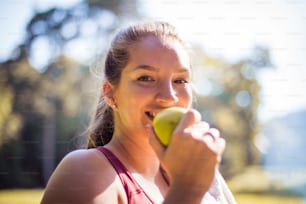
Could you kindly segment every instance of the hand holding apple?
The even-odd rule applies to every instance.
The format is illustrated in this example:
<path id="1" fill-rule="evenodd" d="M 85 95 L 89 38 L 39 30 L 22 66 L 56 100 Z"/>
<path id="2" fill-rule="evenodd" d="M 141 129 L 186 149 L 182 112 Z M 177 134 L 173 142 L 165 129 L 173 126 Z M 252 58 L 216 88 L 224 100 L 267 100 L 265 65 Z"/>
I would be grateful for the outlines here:
<path id="1" fill-rule="evenodd" d="M 183 188 L 185 192 L 191 192 L 191 194 L 198 194 L 202 196 L 207 192 L 215 176 L 215 172 L 218 168 L 225 145 L 225 141 L 221 138 L 220 139 L 219 131 L 213 128 L 210 128 L 208 123 L 202 120 L 200 113 L 193 109 L 188 110 L 188 109 L 176 107 L 171 107 L 163 110 L 156 115 L 153 121 L 153 127 L 155 134 L 160 141 L 167 148 L 163 148 L 155 139 L 151 143 L 158 156 L 162 166 L 170 180 L 171 188 Z M 170 145 L 168 146 L 171 137 L 173 137 Z M 203 176 L 203 172 L 205 172 L 205 176 Z"/>

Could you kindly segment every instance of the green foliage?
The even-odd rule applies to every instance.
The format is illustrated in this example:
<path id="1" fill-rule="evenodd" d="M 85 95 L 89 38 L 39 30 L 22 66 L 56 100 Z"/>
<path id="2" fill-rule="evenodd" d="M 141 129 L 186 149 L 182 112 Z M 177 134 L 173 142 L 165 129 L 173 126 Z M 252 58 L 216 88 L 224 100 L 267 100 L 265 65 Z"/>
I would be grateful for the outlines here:
<path id="1" fill-rule="evenodd" d="M 227 147 L 225 151 L 221 168 L 224 175 L 228 177 L 232 176 L 240 172 L 248 166 L 260 163 L 260 155 L 254 144 L 255 138 L 259 130 L 259 126 L 257 118 L 257 111 L 260 99 L 260 86 L 256 78 L 257 71 L 264 66 L 270 66 L 269 51 L 265 48 L 256 47 L 252 56 L 234 63 L 230 63 L 221 58 L 211 57 L 204 53 L 202 49 L 197 49 L 197 53 L 194 70 L 194 78 L 196 86 L 198 90 L 198 95 L 196 101 L 196 108 L 200 110 L 204 119 L 208 121 L 221 130 L 222 136 L 227 140 Z"/>
<path id="2" fill-rule="evenodd" d="M 67 9 L 53 8 L 37 13 L 32 17 L 27 26 L 27 34 L 23 43 L 18 46 L 9 60 L 0 64 L 0 184 L 0 188 L 33 187 L 40 187 L 45 185 L 47 180 L 57 164 L 67 152 L 80 147 L 86 143 L 86 137 L 82 136 L 95 103 L 101 81 L 95 81 L 87 65 L 83 65 L 65 56 L 62 52 L 66 45 L 81 37 L 84 30 L 84 25 L 89 22 L 93 24 L 94 30 L 91 36 L 102 38 L 104 43 L 100 49 L 101 53 L 108 43 L 108 37 L 119 24 L 124 24 L 126 19 L 132 16 L 137 17 L 136 0 L 124 1 L 120 0 L 112 1 L 104 1 L 88 0 Z M 256 164 L 260 162 L 259 156 L 253 142 L 259 128 L 256 114 L 259 102 L 259 95 L 260 87 L 256 79 L 256 72 L 260 67 L 270 66 L 269 49 L 257 47 L 254 51 L 254 55 L 235 63 L 230 63 L 220 58 L 215 58 L 207 55 L 201 50 L 196 50 L 194 77 L 195 81 L 202 92 L 197 98 L 196 108 L 202 112 L 204 118 L 220 129 L 227 142 L 227 146 L 222 165 L 222 170 L 225 176 L 235 175 L 248 165 Z M 50 60 L 41 72 L 36 71 L 30 63 L 31 56 L 36 52 L 34 43 L 41 38 L 46 38 L 50 44 Z"/>
<path id="3" fill-rule="evenodd" d="M 82 134 L 86 128 L 91 112 L 91 108 L 96 101 L 96 96 L 95 81 L 89 70 L 89 67 L 64 56 L 63 51 L 66 45 L 79 38 L 84 37 L 84 26 L 90 22 L 92 26 L 96 28 L 90 35 L 94 38 L 98 36 L 104 40 L 104 44 L 108 44 L 108 37 L 114 29 L 128 17 L 135 16 L 136 1 L 124 1 L 120 0 L 112 1 L 91 1 L 84 1 L 69 8 L 53 8 L 35 13 L 28 23 L 26 28 L 27 32 L 23 42 L 17 47 L 8 60 L 0 64 L 0 176 L 0 188 L 19 188 L 40 187 L 44 186 L 54 168 L 67 152 L 80 147 L 86 143 L 86 139 Z M 49 60 L 41 73 L 30 64 L 33 53 L 41 51 L 35 48 L 35 43 L 43 38 L 48 40 L 50 47 L 50 52 L 45 54 Z M 102 45 L 101 52 L 106 45 Z"/>

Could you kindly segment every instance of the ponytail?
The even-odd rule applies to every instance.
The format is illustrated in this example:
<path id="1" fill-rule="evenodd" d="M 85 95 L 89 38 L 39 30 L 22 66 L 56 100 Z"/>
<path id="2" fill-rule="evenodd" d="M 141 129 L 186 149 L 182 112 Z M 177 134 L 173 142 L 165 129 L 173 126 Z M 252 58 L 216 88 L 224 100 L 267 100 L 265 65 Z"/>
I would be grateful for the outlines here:
<path id="1" fill-rule="evenodd" d="M 88 130 L 88 137 L 89 137 L 88 141 L 87 148 L 94 148 L 98 146 L 102 146 L 108 143 L 111 139 L 113 134 L 114 128 L 113 110 L 111 108 L 105 101 L 103 95 L 101 94 L 93 120 Z"/>

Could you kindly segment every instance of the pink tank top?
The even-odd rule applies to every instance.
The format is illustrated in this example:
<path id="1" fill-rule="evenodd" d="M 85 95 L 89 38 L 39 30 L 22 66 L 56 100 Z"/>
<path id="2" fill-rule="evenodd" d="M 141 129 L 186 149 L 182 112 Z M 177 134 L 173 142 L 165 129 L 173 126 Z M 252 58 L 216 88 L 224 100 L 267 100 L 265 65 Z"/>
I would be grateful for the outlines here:
<path id="1" fill-rule="evenodd" d="M 109 161 L 113 167 L 116 171 L 124 187 L 127 196 L 128 202 L 130 204 L 152 204 L 154 203 L 136 181 L 132 176 L 131 174 L 121 162 L 111 151 L 104 147 L 101 146 L 96 148 L 102 152 Z"/>

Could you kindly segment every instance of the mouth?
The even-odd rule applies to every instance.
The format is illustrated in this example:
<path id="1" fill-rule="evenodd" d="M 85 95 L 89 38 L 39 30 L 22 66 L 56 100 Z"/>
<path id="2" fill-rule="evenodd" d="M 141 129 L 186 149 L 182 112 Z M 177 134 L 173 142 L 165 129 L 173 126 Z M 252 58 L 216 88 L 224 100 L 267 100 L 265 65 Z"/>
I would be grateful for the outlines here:
<path id="1" fill-rule="evenodd" d="M 149 112 L 145 112 L 146 116 L 152 121 L 153 121 L 157 113 L 155 112 L 151 112 L 147 111 Z"/>

